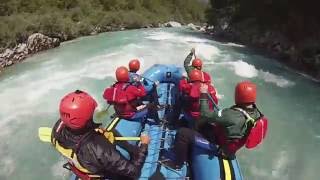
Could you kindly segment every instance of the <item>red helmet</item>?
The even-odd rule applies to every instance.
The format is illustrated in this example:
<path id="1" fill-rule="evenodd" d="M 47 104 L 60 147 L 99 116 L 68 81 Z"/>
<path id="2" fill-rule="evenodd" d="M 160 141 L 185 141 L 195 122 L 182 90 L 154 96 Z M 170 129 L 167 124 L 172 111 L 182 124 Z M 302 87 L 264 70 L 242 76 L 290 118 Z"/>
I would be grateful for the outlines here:
<path id="1" fill-rule="evenodd" d="M 244 81 L 237 84 L 235 90 L 235 103 L 238 104 L 248 104 L 255 103 L 256 99 L 256 85 L 253 83 L 249 81 Z"/>
<path id="2" fill-rule="evenodd" d="M 129 73 L 127 68 L 123 66 L 119 67 L 116 69 L 116 78 L 118 82 L 128 82 L 129 80 Z"/>
<path id="3" fill-rule="evenodd" d="M 80 129 L 84 127 L 92 118 L 96 107 L 97 105 L 96 101 L 88 94 L 85 92 L 78 90 L 77 91 L 70 93 L 63 97 L 60 103 L 59 112 L 60 110 L 60 118 L 64 124 L 68 127 L 72 129 Z"/>
<path id="4" fill-rule="evenodd" d="M 129 64 L 129 70 L 132 72 L 137 72 L 140 68 L 140 63 L 138 59 L 134 59 L 130 61 Z"/>
<path id="5" fill-rule="evenodd" d="M 192 66 L 200 70 L 201 70 L 202 66 L 202 60 L 197 58 L 192 61 Z"/>
<path id="6" fill-rule="evenodd" d="M 201 81 L 202 83 L 203 79 L 203 72 L 199 70 L 195 69 L 193 70 L 189 73 L 189 77 L 191 82 L 197 81 Z"/>

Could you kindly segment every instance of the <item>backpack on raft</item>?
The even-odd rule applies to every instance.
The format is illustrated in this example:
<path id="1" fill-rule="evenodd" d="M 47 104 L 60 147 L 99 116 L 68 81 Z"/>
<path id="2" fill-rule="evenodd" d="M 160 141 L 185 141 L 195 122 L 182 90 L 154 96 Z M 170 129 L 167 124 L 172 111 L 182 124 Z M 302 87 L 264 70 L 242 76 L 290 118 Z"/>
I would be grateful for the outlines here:
<path id="1" fill-rule="evenodd" d="M 126 104 L 131 101 L 135 99 L 135 95 L 128 91 L 127 92 L 128 87 L 132 84 L 128 83 L 125 83 L 121 84 L 117 83 L 115 84 L 109 88 L 106 89 L 103 95 L 104 99 L 106 99 L 109 104 Z"/>
<path id="2" fill-rule="evenodd" d="M 246 111 L 240 108 L 233 108 L 236 110 L 240 111 L 246 118 L 246 125 L 245 123 L 246 129 L 247 127 L 249 131 L 246 139 L 245 146 L 248 149 L 252 149 L 258 146 L 265 138 L 267 133 L 268 127 L 268 119 L 260 112 L 258 108 L 257 109 L 261 116 L 256 120 L 251 117 L 250 116 Z"/>

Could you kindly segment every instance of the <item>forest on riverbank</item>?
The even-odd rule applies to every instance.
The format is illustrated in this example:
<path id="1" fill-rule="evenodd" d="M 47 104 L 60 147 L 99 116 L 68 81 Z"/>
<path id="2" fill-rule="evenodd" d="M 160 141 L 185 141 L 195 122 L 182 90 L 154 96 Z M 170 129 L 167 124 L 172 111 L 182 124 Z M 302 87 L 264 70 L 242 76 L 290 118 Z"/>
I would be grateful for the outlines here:
<path id="1" fill-rule="evenodd" d="M 62 41 L 89 34 L 116 30 L 120 28 L 124 28 L 128 29 L 146 27 L 158 27 L 158 24 L 172 20 L 184 23 L 192 22 L 195 23 L 205 22 L 205 17 L 204 13 L 206 6 L 205 2 L 197 0 L 27 0 L 0 0 L 0 52 L 6 48 L 13 47 L 20 43 L 25 42 L 29 35 L 36 32 L 39 32 L 50 37 L 54 37 L 58 38 Z"/>
<path id="2" fill-rule="evenodd" d="M 320 13 L 316 0 L 308 0 L 306 1 L 296 0 L 210 0 L 211 6 L 207 11 L 206 15 L 209 23 L 215 25 L 213 32 L 214 36 L 225 40 L 236 41 L 259 48 L 278 59 L 286 64 L 303 71 L 319 79 L 320 79 Z"/>

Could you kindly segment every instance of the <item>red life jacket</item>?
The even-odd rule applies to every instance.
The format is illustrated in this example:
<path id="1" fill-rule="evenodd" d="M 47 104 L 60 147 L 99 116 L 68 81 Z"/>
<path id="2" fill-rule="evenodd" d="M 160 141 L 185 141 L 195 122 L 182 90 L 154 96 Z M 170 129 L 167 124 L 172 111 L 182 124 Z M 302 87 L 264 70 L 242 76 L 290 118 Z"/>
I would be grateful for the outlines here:
<path id="1" fill-rule="evenodd" d="M 209 74 L 205 72 L 201 71 L 202 73 L 202 78 L 201 82 L 205 83 L 209 85 L 211 85 L 211 78 Z M 183 88 L 184 90 L 184 88 L 188 83 L 187 77 L 186 79 L 184 76 L 184 78 L 180 80 L 179 85 L 179 89 L 181 92 Z"/>
<path id="2" fill-rule="evenodd" d="M 128 83 L 117 83 L 112 86 L 104 91 L 103 97 L 107 100 L 107 103 L 113 105 L 117 115 L 122 118 L 130 119 L 137 111 L 136 107 L 139 106 L 133 102 L 137 100 L 140 98 L 145 96 L 146 92 L 143 86 L 141 85 L 137 86 L 137 87 Z"/>
<path id="3" fill-rule="evenodd" d="M 180 92 L 185 91 L 188 89 L 190 89 L 190 85 L 188 83 L 187 78 L 184 78 L 180 80 L 179 83 L 179 90 Z"/>
<path id="4" fill-rule="evenodd" d="M 201 93 L 200 90 L 201 82 L 196 82 L 190 83 L 180 82 L 180 89 L 181 89 L 184 96 L 186 102 L 184 107 L 184 111 L 193 117 L 193 118 L 198 119 L 200 116 L 200 105 L 199 101 Z M 212 97 L 216 104 L 218 103 L 218 100 L 216 96 L 216 92 L 214 87 L 210 84 L 209 84 L 208 88 L 208 92 L 211 97 Z M 208 101 L 210 109 L 213 110 L 213 103 L 210 101 Z"/>
<path id="5" fill-rule="evenodd" d="M 268 119 L 257 109 L 261 115 L 261 117 L 256 120 L 250 117 L 250 115 L 244 110 L 240 108 L 234 108 L 234 109 L 239 111 L 245 115 L 246 119 L 246 125 L 244 125 L 248 128 L 247 131 L 247 135 L 242 138 L 229 140 L 228 139 L 224 130 L 220 125 L 214 124 L 213 127 L 213 131 L 215 135 L 217 144 L 223 147 L 223 146 L 227 148 L 228 153 L 230 153 L 235 154 L 239 149 L 245 145 L 246 148 L 251 149 L 257 147 L 265 138 L 267 133 L 268 127 Z"/>

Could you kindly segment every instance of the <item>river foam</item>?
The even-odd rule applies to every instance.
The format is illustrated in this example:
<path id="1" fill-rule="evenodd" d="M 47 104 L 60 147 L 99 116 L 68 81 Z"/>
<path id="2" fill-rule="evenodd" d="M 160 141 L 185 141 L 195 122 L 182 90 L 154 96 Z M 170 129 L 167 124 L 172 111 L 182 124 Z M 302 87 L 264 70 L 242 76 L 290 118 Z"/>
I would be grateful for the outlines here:
<path id="1" fill-rule="evenodd" d="M 273 74 L 267 71 L 264 71 L 260 70 L 259 73 L 260 77 L 266 82 L 268 82 L 276 84 L 278 86 L 283 88 L 288 87 L 295 85 L 295 83 L 284 78 L 284 77 Z"/>
<path id="2" fill-rule="evenodd" d="M 245 47 L 245 45 L 233 43 L 231 42 L 227 42 L 229 43 L 220 43 L 225 46 L 236 47 L 241 47 L 241 48 Z"/>
<path id="3" fill-rule="evenodd" d="M 288 80 L 282 76 L 277 75 L 269 72 L 267 71 L 259 70 L 253 65 L 243 61 L 244 60 L 240 60 L 236 61 L 232 61 L 216 63 L 218 64 L 226 66 L 230 69 L 234 71 L 235 74 L 241 77 L 246 78 L 258 78 L 264 80 L 265 82 L 272 83 L 282 88 L 290 87 L 294 85 L 295 85 L 295 83 L 289 80 Z"/>
<path id="4" fill-rule="evenodd" d="M 171 51 L 172 47 L 176 49 L 182 45 L 184 46 L 188 46 L 189 48 L 182 53 L 180 57 L 176 57 L 177 54 L 173 56 L 169 55 L 173 58 L 167 62 L 171 63 L 178 63 L 174 61 L 171 60 L 174 59 L 181 59 L 180 64 L 181 66 L 182 64 L 184 59 L 190 51 L 193 46 L 196 50 L 196 56 L 200 58 L 204 61 L 212 61 L 213 59 L 221 54 L 221 50 L 217 47 L 211 44 L 211 41 L 207 39 L 197 37 L 190 35 L 174 33 L 157 31 L 155 32 L 151 32 L 147 33 L 145 38 L 148 40 L 155 40 L 159 42 L 157 43 L 164 44 L 159 47 L 159 49 L 164 49 L 163 53 L 164 52 L 166 52 Z M 168 48 L 163 48 L 166 47 Z"/>
<path id="5" fill-rule="evenodd" d="M 152 32 L 148 34 L 147 34 L 146 38 L 148 39 L 160 41 L 165 41 L 163 40 L 169 41 L 181 43 L 206 43 L 210 41 L 208 39 L 200 38 L 192 36 L 178 34 L 176 33 L 172 33 L 159 31 L 157 32 Z"/>
<path id="6" fill-rule="evenodd" d="M 283 180 L 289 179 L 287 171 L 288 165 L 290 164 L 290 160 L 288 152 L 287 152 L 283 150 L 279 153 L 277 158 L 275 158 L 273 164 L 273 168 L 271 172 L 271 177 L 272 175 L 273 179 L 285 179 Z"/>
<path id="7" fill-rule="evenodd" d="M 196 55 L 203 59 L 207 60 L 211 60 L 213 56 L 217 56 L 220 55 L 221 51 L 216 47 L 212 45 L 201 43 L 195 45 Z"/>
<path id="8" fill-rule="evenodd" d="M 8 156 L 1 156 L 0 167 L 0 178 L 3 177 L 5 179 L 9 179 L 14 172 L 15 172 L 16 166 L 14 161 L 12 157 Z"/>
<path id="9" fill-rule="evenodd" d="M 239 61 L 234 61 L 224 62 L 218 63 L 224 65 L 228 68 L 234 71 L 235 74 L 241 77 L 248 78 L 252 78 L 258 76 L 258 72 L 259 72 L 253 65 L 249 64 L 248 63 L 241 60 L 237 60 Z"/>

